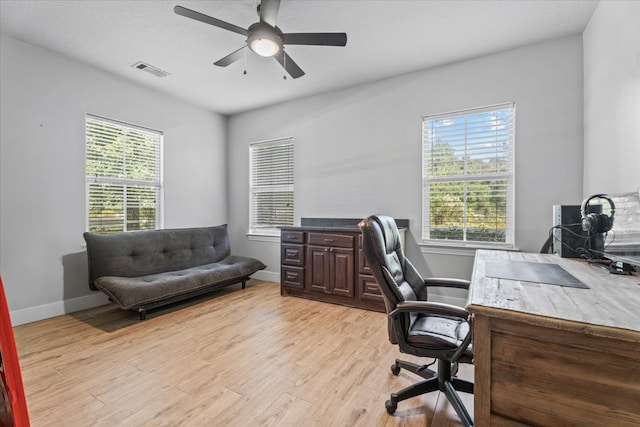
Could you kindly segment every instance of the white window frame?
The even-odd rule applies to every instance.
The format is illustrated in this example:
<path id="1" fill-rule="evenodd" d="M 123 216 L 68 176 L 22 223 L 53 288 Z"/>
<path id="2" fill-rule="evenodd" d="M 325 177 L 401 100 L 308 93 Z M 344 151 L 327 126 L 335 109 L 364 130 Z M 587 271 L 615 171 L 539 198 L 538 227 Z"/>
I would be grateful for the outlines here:
<path id="1" fill-rule="evenodd" d="M 123 187 L 123 200 L 126 200 L 127 190 L 131 187 L 145 187 L 155 189 L 155 214 L 154 229 L 162 229 L 164 216 L 163 152 L 163 135 L 161 131 L 91 114 L 85 114 L 85 150 L 86 214 L 86 230 L 91 231 L 108 233 L 120 231 L 116 230 L 99 229 L 92 226 L 90 198 L 92 184 L 110 184 Z M 87 170 L 90 161 L 88 156 L 91 156 L 88 143 L 90 136 L 95 136 L 90 128 L 90 122 L 99 122 L 108 126 L 132 133 L 133 137 L 138 137 L 145 135 L 155 140 L 154 154 L 147 159 L 154 161 L 154 178 L 149 180 L 127 178 L 122 170 L 118 177 L 113 174 L 90 174 Z M 114 224 L 122 220 L 122 231 L 130 231 L 131 226 L 128 222 L 128 204 L 123 201 L 123 213 L 113 217 Z M 124 148 L 122 154 L 123 171 L 126 167 L 127 161 L 131 162 L 131 157 L 127 158 Z M 104 142 L 108 142 L 110 136 L 106 135 Z M 137 226 L 135 230 L 141 229 Z M 124 143 L 126 146 L 127 138 Z"/>
<path id="2" fill-rule="evenodd" d="M 292 137 L 283 138 L 253 143 L 249 147 L 249 219 L 248 236 L 259 237 L 275 238 L 280 236 L 280 226 L 294 226 L 294 141 Z M 269 223 L 260 223 L 257 212 L 259 200 L 256 196 L 261 193 L 291 193 L 286 199 L 286 208 Z M 258 164 L 257 153 L 269 154 L 270 150 L 275 157 L 272 161 L 280 162 L 285 169 L 284 175 L 280 174 L 273 180 L 268 180 L 267 175 L 274 173 L 273 164 Z M 285 149 L 279 153 L 274 150 Z M 272 207 L 276 208 L 276 201 Z"/>
<path id="3" fill-rule="evenodd" d="M 423 135 L 422 140 L 423 163 L 422 178 L 423 197 L 422 202 L 423 215 L 422 232 L 422 246 L 441 246 L 455 248 L 490 248 L 515 249 L 515 107 L 515 103 L 509 102 L 484 107 L 468 109 L 433 115 L 424 116 L 422 122 Z M 508 142 L 508 171 L 504 172 L 472 174 L 467 172 L 467 161 L 464 162 L 464 171 L 460 174 L 453 174 L 446 176 L 434 176 L 429 173 L 431 166 L 431 153 L 430 145 L 434 136 L 430 133 L 430 126 L 433 122 L 464 118 L 472 115 L 507 110 L 509 115 L 507 144 Z M 505 194 L 506 200 L 504 242 L 476 240 L 468 238 L 467 206 L 466 201 L 469 194 L 467 187 L 467 182 L 498 180 L 505 180 Z M 430 226 L 430 184 L 439 183 L 457 182 L 463 182 L 463 216 L 462 239 L 433 238 Z M 468 143 L 468 130 L 466 122 L 462 146 L 466 155 L 468 148 L 474 148 L 473 143 Z"/>

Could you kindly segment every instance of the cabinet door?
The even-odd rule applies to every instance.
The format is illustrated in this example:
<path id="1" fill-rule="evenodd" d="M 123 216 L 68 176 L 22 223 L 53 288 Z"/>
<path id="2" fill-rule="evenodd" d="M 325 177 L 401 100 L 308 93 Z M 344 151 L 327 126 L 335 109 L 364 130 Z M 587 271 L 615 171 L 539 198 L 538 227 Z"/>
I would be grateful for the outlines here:
<path id="1" fill-rule="evenodd" d="M 306 285 L 309 290 L 318 292 L 331 293 L 331 287 L 329 269 L 330 271 L 330 255 L 329 248 L 316 246 L 307 246 Z"/>
<path id="2" fill-rule="evenodd" d="M 331 266 L 330 271 L 332 287 L 332 294 L 350 297 L 354 297 L 354 274 L 355 258 L 353 249 L 330 248 L 331 262 Z"/>
<path id="3" fill-rule="evenodd" d="M 349 249 L 315 246 L 307 246 L 307 276 L 306 281 L 308 288 L 312 291 L 351 297 L 355 294 L 354 278 L 355 258 L 353 249 Z"/>

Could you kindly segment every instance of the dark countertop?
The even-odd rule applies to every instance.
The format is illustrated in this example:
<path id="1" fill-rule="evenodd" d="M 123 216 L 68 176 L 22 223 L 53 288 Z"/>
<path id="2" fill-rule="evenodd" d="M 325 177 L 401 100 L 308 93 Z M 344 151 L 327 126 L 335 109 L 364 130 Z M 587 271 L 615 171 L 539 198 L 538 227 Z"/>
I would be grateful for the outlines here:
<path id="1" fill-rule="evenodd" d="M 289 226 L 281 227 L 281 230 L 288 231 L 296 231 L 302 229 L 325 232 L 361 232 L 357 224 L 363 219 L 337 218 L 301 218 L 301 226 Z M 409 225 L 409 220 L 405 219 L 395 219 L 399 230 L 407 230 Z"/>
<path id="2" fill-rule="evenodd" d="M 323 232 L 360 232 L 359 226 L 326 226 L 293 226 L 279 227 L 283 231 L 296 231 L 305 230 Z"/>

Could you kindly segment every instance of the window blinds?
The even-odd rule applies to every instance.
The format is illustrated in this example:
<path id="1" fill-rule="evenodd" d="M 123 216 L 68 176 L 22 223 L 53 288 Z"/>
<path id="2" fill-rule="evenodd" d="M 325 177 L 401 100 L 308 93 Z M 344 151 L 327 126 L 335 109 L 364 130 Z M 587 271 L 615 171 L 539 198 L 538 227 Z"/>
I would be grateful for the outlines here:
<path id="1" fill-rule="evenodd" d="M 94 116 L 86 115 L 86 158 L 87 218 L 88 230 L 95 232 L 112 232 L 162 228 L 162 133 L 160 132 Z"/>
<path id="2" fill-rule="evenodd" d="M 279 234 L 278 227 L 293 225 L 294 217 L 294 182 L 293 161 L 294 147 L 292 138 L 251 144 L 250 149 L 250 217 L 249 234 Z"/>
<path id="3" fill-rule="evenodd" d="M 514 126 L 515 104 L 508 103 L 488 107 L 424 117 L 423 122 L 423 240 L 467 242 L 481 242 L 514 246 Z"/>

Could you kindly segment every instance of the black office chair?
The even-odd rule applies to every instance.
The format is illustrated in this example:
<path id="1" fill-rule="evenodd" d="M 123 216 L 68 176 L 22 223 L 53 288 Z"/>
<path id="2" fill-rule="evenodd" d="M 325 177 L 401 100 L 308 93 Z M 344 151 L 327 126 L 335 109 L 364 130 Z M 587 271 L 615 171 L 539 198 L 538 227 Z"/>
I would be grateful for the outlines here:
<path id="1" fill-rule="evenodd" d="M 465 426 L 473 426 L 473 421 L 456 391 L 473 393 L 473 383 L 456 378 L 458 363 L 472 363 L 473 357 L 471 346 L 472 330 L 469 313 L 462 308 L 446 304 L 427 301 L 427 288 L 432 287 L 448 287 L 468 289 L 469 282 L 461 279 L 439 278 L 423 279 L 409 260 L 405 258 L 394 219 L 386 216 L 374 215 L 362 220 L 359 224 L 363 237 L 363 251 L 383 295 L 388 316 L 389 341 L 398 345 L 401 352 L 423 357 L 435 358 L 438 362 L 437 373 L 425 366 L 397 359 L 391 367 L 391 372 L 396 376 L 403 368 L 426 379 L 393 394 L 385 404 L 388 414 L 396 412 L 398 402 L 422 394 L 438 390 L 444 393 Z"/>

